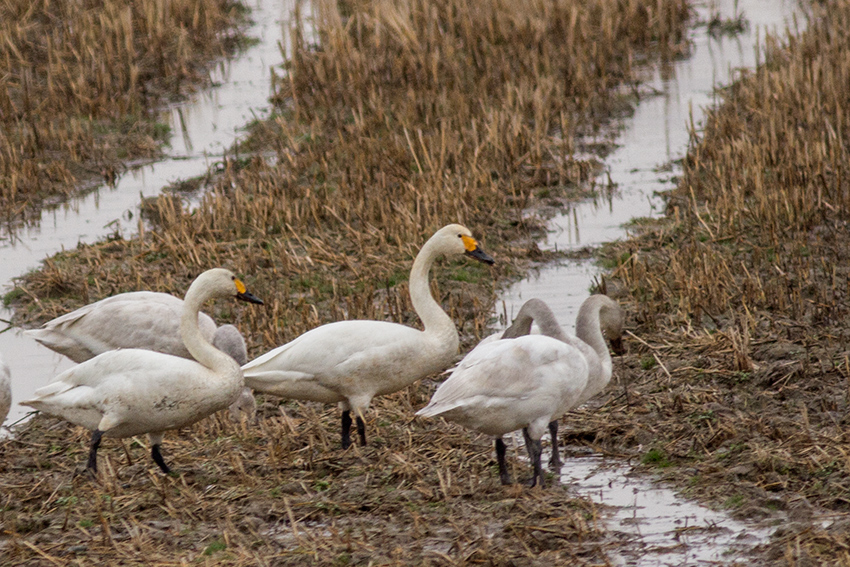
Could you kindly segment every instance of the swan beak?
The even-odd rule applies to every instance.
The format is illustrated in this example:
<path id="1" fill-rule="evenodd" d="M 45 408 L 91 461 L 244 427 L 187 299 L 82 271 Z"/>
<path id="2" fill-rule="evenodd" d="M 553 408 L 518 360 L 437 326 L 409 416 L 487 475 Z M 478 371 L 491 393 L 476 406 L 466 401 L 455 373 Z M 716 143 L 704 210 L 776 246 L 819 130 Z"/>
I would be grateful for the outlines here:
<path id="1" fill-rule="evenodd" d="M 478 247 L 470 251 L 466 251 L 465 254 L 480 261 L 489 265 L 495 264 L 495 260 Z"/>
<path id="2" fill-rule="evenodd" d="M 233 279 L 236 286 L 237 293 L 235 297 L 240 300 L 256 304 L 263 305 L 263 301 L 249 292 L 247 290 L 243 282 L 238 279 Z"/>
<path id="3" fill-rule="evenodd" d="M 465 248 L 465 254 L 482 262 L 491 265 L 495 264 L 495 260 L 487 254 L 479 247 L 477 242 L 474 238 L 467 236 L 462 237 Z"/>
<path id="4" fill-rule="evenodd" d="M 467 235 L 462 235 L 461 238 L 465 248 L 465 254 L 487 264 L 491 265 L 495 264 L 495 260 L 487 254 L 478 246 L 478 242 L 472 237 Z"/>
<path id="5" fill-rule="evenodd" d="M 626 353 L 626 349 L 621 337 L 618 338 L 610 340 L 611 348 L 615 355 L 623 355 Z"/>
<path id="6" fill-rule="evenodd" d="M 264 305 L 263 301 L 246 290 L 245 292 L 241 292 L 236 294 L 237 299 L 256 304 Z"/>

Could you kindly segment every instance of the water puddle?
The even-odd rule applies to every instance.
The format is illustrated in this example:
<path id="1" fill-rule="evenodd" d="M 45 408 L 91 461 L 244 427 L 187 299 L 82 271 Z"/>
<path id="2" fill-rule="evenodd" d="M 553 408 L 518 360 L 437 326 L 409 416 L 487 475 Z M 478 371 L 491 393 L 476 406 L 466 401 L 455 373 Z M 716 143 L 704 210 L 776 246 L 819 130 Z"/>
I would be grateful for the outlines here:
<path id="1" fill-rule="evenodd" d="M 737 521 L 722 513 L 711 510 L 677 496 L 674 491 L 664 487 L 631 470 L 629 466 L 613 462 L 592 454 L 565 459 L 560 482 L 576 487 L 578 492 L 602 506 L 607 528 L 618 543 L 615 564 L 633 567 L 674 567 L 722 564 L 734 564 L 752 547 L 767 540 L 773 529 L 766 527 L 757 527 Z"/>
<path id="2" fill-rule="evenodd" d="M 247 33 L 260 41 L 234 59 L 221 63 L 211 74 L 213 87 L 197 93 L 188 100 L 167 109 L 159 119 L 170 124 L 172 131 L 167 158 L 155 163 L 134 169 L 121 177 L 114 188 L 101 187 L 86 195 L 42 212 L 40 223 L 19 227 L 0 226 L 0 295 L 11 289 L 12 279 L 38 267 L 40 261 L 64 249 L 71 249 L 81 242 L 92 243 L 115 233 L 128 237 L 136 233 L 139 221 L 138 206 L 142 198 L 157 195 L 170 183 L 200 175 L 223 156 L 248 122 L 266 115 L 271 91 L 271 67 L 283 62 L 280 46 L 289 46 L 285 23 L 294 5 L 294 0 L 246 0 L 252 9 L 253 24 Z M 0 350 L 11 369 L 13 381 L 13 405 L 6 423 L 14 423 L 30 410 L 17 404 L 60 372 L 72 366 L 72 362 L 24 336 L 16 329 L 3 330 L 13 314 L 0 306 Z"/>
<path id="3" fill-rule="evenodd" d="M 623 238 L 627 234 L 624 225 L 634 218 L 661 216 L 664 204 L 658 193 L 672 189 L 681 169 L 675 162 L 685 155 L 689 141 L 688 124 L 701 124 L 705 108 L 715 103 L 714 88 L 731 83 L 738 69 L 755 67 L 758 45 L 767 32 L 782 34 L 786 28 L 803 27 L 804 22 L 796 2 L 785 0 L 721 0 L 697 5 L 699 21 L 707 21 L 716 13 L 727 19 L 743 12 L 749 23 L 748 31 L 732 36 L 711 37 L 704 25 L 692 31 L 692 50 L 689 58 L 658 68 L 645 89 L 658 95 L 643 99 L 615 138 L 616 148 L 605 160 L 605 173 L 596 181 L 601 188 L 615 183 L 616 191 L 599 191 L 606 196 L 583 202 L 549 221 L 549 237 L 538 246 L 552 250 L 577 249 Z M 592 499 L 606 508 L 607 527 L 626 541 L 615 558 L 619 564 L 638 567 L 733 564 L 736 556 L 767 540 L 772 530 L 742 523 L 677 496 L 675 492 L 634 471 L 626 464 L 590 454 L 568 458 L 562 470 L 562 482 L 570 484 L 578 495 Z M 526 299 L 539 298 L 547 302 L 566 329 L 572 330 L 576 315 L 600 271 L 590 260 L 575 260 L 548 266 L 506 290 L 496 311 L 504 324 L 512 319 Z"/>

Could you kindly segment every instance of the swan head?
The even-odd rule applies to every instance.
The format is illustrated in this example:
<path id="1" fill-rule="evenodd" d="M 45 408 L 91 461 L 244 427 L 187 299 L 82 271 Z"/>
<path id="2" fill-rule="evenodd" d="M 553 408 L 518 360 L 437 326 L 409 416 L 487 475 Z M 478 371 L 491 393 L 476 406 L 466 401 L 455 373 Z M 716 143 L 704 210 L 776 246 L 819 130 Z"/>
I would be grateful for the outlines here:
<path id="1" fill-rule="evenodd" d="M 248 292 L 243 282 L 230 271 L 222 268 L 215 268 L 206 271 L 199 275 L 191 285 L 186 295 L 188 296 L 193 293 L 202 293 L 210 297 L 234 297 L 240 300 L 261 305 L 264 302 L 249 292 Z"/>
<path id="2" fill-rule="evenodd" d="M 609 340 L 612 349 L 615 354 L 621 355 L 626 352 L 622 339 L 625 322 L 625 313 L 617 302 L 604 296 L 607 300 L 603 304 L 599 312 L 599 318 L 600 326 L 604 336 Z"/>
<path id="3" fill-rule="evenodd" d="M 444 227 L 435 233 L 431 240 L 438 246 L 440 251 L 446 254 L 464 254 L 482 262 L 491 265 L 495 263 L 494 259 L 483 251 L 469 229 L 459 224 L 451 224 Z"/>

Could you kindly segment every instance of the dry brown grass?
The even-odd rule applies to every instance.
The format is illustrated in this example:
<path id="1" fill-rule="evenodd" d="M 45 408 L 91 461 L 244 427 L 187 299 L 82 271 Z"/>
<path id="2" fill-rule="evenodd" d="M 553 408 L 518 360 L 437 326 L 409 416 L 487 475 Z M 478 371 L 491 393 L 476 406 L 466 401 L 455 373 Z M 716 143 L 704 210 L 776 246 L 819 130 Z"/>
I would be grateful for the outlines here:
<path id="1" fill-rule="evenodd" d="M 27 214 L 26 207 L 51 196 L 66 195 L 79 190 L 79 183 L 95 179 L 111 182 L 129 159 L 150 158 L 158 154 L 164 130 L 155 124 L 155 111 L 168 100 L 204 83 L 209 63 L 237 47 L 236 25 L 242 22 L 243 10 L 232 0 L 205 1 L 201 0 L 92 1 L 6 0 L 0 4 L 0 139 L 0 205 L 8 219 Z"/>
<path id="2" fill-rule="evenodd" d="M 94 483 L 77 469 L 86 456 L 89 432 L 43 416 L 14 440 L 0 441 L 0 475 L 2 479 L 0 560 L 3 564 L 50 565 L 122 564 L 179 565 L 190 563 L 222 565 L 424 565 L 605 565 L 605 542 L 593 505 L 570 498 L 565 487 L 554 486 L 544 491 L 500 486 L 491 453 L 491 439 L 481 436 L 472 440 L 461 428 L 434 428 L 432 423 L 408 423 L 413 407 L 426 402 L 421 395 L 402 393 L 379 400 L 367 426 L 378 434 L 367 448 L 338 449 L 338 414 L 334 409 L 308 404 L 263 403 L 257 424 L 234 424 L 219 415 L 166 438 L 166 457 L 179 474 L 164 477 L 151 463 L 145 438 L 120 442 L 108 440 L 101 450 L 101 483 Z"/>

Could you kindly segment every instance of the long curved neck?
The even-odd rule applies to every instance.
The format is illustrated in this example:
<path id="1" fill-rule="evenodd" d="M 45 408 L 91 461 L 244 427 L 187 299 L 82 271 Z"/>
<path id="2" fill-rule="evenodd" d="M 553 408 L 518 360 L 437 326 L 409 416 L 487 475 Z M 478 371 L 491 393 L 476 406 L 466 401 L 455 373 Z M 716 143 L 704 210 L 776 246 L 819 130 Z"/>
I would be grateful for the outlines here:
<path id="1" fill-rule="evenodd" d="M 506 329 L 501 338 L 505 339 L 528 335 L 530 332 L 532 322 L 536 322 L 542 334 L 565 342 L 569 342 L 567 338 L 556 318 L 554 314 L 544 301 L 537 299 L 529 299 L 521 308 L 512 324 Z"/>
<path id="2" fill-rule="evenodd" d="M 612 362 L 609 350 L 601 329 L 600 314 L 603 304 L 592 296 L 581 305 L 576 321 L 576 336 L 590 346 L 598 355 L 604 367 L 609 373 L 612 366 Z"/>
<path id="3" fill-rule="evenodd" d="M 208 299 L 207 295 L 193 283 L 185 297 L 180 326 L 181 337 L 188 351 L 202 365 L 213 370 L 236 364 L 231 357 L 217 349 L 204 338 L 199 329 L 198 318 L 202 304 Z"/>
<path id="4" fill-rule="evenodd" d="M 433 238 L 425 243 L 415 259 L 410 273 L 409 286 L 411 299 L 414 309 L 422 321 L 425 328 L 425 333 L 432 335 L 444 335 L 448 338 L 452 337 L 455 342 L 459 341 L 457 330 L 452 320 L 432 296 L 429 281 L 429 273 L 432 265 L 439 253 L 435 248 Z"/>

